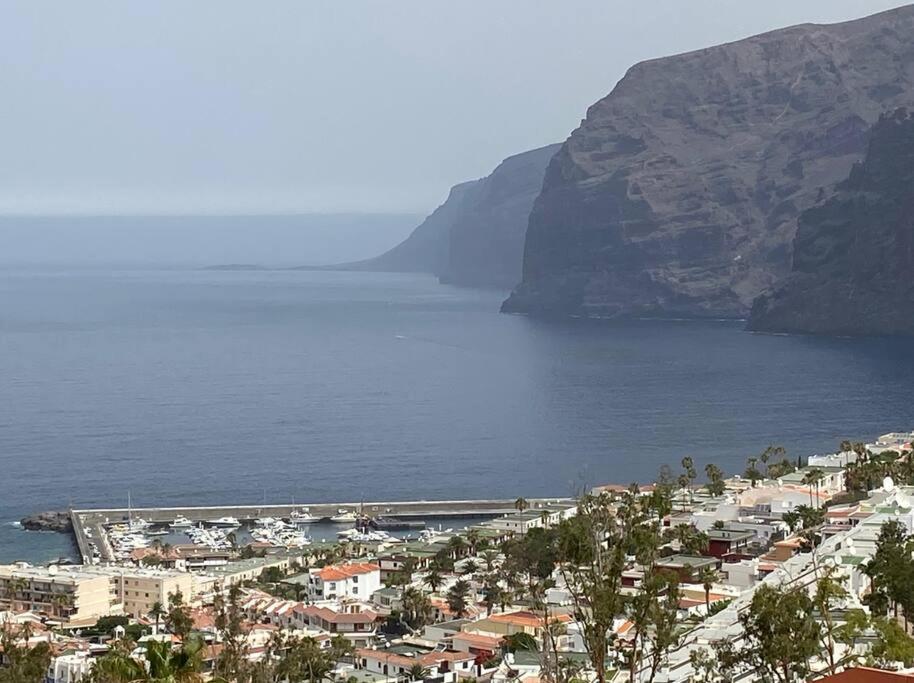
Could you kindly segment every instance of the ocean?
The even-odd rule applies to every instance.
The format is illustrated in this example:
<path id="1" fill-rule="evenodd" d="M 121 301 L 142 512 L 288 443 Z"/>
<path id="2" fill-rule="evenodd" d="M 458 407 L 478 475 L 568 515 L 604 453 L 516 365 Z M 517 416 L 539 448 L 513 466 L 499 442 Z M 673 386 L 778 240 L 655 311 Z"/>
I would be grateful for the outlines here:
<path id="1" fill-rule="evenodd" d="M 735 472 L 769 444 L 783 444 L 792 457 L 833 449 L 842 438 L 868 439 L 888 430 L 914 429 L 914 344 L 898 339 L 837 339 L 749 334 L 736 321 L 543 321 L 497 313 L 505 293 L 443 287 L 430 276 L 341 272 L 27 268 L 0 269 L 0 561 L 43 561 L 72 552 L 65 535 L 25 533 L 12 524 L 26 513 L 77 506 L 126 505 L 129 491 L 134 505 L 334 501 L 571 495 L 597 483 L 650 481 L 663 463 L 675 466 L 686 454 Z"/>

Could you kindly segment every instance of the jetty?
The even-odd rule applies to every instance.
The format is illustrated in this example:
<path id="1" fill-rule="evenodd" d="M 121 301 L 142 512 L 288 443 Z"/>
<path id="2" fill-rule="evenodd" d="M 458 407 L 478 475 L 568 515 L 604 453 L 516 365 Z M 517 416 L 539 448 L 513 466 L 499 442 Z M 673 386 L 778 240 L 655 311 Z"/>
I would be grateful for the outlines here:
<path id="1" fill-rule="evenodd" d="M 496 517 L 516 512 L 514 499 L 481 499 L 477 500 L 457 500 L 317 503 L 166 507 L 139 507 L 76 509 L 70 511 L 73 533 L 83 562 L 92 563 L 91 541 L 95 541 L 103 562 L 113 561 L 113 552 L 107 542 L 105 530 L 106 526 L 140 518 L 152 524 L 165 525 L 182 516 L 195 523 L 212 521 L 231 516 L 243 524 L 265 517 L 288 518 L 296 510 L 306 509 L 317 519 L 328 519 L 343 510 L 372 517 L 382 517 L 386 520 L 456 519 Z M 526 498 L 527 506 L 531 510 L 557 504 L 574 503 L 571 498 Z"/>

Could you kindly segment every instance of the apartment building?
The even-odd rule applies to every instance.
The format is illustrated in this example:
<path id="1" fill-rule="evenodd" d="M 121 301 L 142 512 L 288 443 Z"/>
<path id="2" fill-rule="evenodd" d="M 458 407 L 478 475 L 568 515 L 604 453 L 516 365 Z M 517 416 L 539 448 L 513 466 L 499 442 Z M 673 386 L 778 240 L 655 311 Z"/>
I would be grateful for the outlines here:
<path id="1" fill-rule="evenodd" d="M 10 565 L 0 565 L 0 610 L 19 612 L 29 611 L 60 621 L 69 626 L 94 624 L 100 616 L 122 613 L 122 604 L 110 589 L 109 578 L 95 573 L 84 571 L 82 567 L 34 567 L 24 563 Z"/>

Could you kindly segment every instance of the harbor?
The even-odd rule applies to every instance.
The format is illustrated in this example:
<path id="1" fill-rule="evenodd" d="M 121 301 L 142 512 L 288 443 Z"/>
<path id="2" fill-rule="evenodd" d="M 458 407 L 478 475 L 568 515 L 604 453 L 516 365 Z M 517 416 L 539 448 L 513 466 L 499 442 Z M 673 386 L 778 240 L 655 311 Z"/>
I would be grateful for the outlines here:
<path id="1" fill-rule="evenodd" d="M 231 550 L 246 544 L 300 549 L 312 543 L 310 530 L 319 529 L 326 535 L 336 535 L 339 540 L 375 542 L 423 530 L 429 520 L 442 523 L 490 519 L 518 512 L 515 499 L 485 499 L 477 500 L 360 502 L 297 504 L 270 504 L 202 507 L 195 506 L 165 507 L 74 509 L 69 512 L 73 535 L 83 564 L 95 564 L 123 561 L 135 550 L 187 542 L 214 552 Z M 524 500 L 531 512 L 573 502 L 566 498 L 541 498 Z"/>

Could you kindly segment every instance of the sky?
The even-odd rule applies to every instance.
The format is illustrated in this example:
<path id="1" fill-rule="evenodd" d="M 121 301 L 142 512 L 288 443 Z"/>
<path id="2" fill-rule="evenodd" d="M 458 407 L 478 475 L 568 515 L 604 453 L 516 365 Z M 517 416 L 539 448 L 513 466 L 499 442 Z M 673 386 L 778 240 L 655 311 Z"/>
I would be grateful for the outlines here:
<path id="1" fill-rule="evenodd" d="M 395 0 L 269 0 L 79 0 L 4 0 L 0 5 L 0 214 L 183 214 L 383 212 L 426 212 L 442 202 L 452 184 L 485 175 L 505 156 L 567 138 L 593 102 L 608 93 L 630 65 L 641 60 L 695 49 L 798 23 L 841 21 L 896 7 L 900 2 L 871 0 L 642 0 L 627 2 L 612 0 Z"/>

